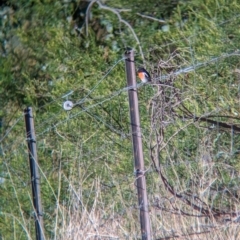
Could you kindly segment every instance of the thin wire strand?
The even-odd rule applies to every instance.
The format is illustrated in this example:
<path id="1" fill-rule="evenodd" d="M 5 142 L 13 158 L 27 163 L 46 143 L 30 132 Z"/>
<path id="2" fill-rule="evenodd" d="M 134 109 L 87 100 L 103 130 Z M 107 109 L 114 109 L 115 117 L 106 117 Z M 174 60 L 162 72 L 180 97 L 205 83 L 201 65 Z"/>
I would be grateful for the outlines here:
<path id="1" fill-rule="evenodd" d="M 79 104 L 84 103 L 85 99 L 96 89 L 99 85 L 110 73 L 118 64 L 120 62 L 122 62 L 120 61 L 127 59 L 124 57 L 122 58 L 115 63 L 108 71 L 98 82 L 92 89 L 83 99 L 76 103 L 77 104 Z"/>
<path id="2" fill-rule="evenodd" d="M 89 92 L 86 96 L 79 100 L 78 101 L 75 105 L 79 104 L 84 103 L 86 99 L 99 85 L 111 72 L 121 61 L 125 59 L 126 58 L 122 58 L 118 60 L 107 72 L 97 83 Z M 40 126 L 38 126 L 39 128 L 42 124 L 43 125 L 47 122 L 49 122 L 49 120 L 54 118 L 58 116 L 63 112 L 66 111 L 62 108 L 60 111 L 49 118 L 42 122 Z M 67 97 L 72 94 L 76 91 L 80 89 L 81 88 L 78 88 L 74 90 L 70 90 L 67 94 L 65 94 L 62 96 L 57 99 L 61 99 Z M 58 100 L 53 101 L 55 102 Z"/>
<path id="3" fill-rule="evenodd" d="M 23 113 L 15 122 L 12 126 L 8 129 L 0 140 L 0 143 L 7 137 L 16 125 L 20 120 L 23 120 L 23 116 L 26 114 Z"/>

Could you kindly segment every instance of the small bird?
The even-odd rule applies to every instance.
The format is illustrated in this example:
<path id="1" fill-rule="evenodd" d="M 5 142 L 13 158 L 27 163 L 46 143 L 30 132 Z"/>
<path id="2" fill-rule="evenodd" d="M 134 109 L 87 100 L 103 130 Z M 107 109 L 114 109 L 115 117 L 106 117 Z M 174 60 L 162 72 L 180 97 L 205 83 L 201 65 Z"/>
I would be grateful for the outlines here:
<path id="1" fill-rule="evenodd" d="M 139 68 L 137 72 L 138 73 L 138 77 L 140 78 L 143 83 L 151 82 L 151 77 L 149 73 L 143 68 Z"/>

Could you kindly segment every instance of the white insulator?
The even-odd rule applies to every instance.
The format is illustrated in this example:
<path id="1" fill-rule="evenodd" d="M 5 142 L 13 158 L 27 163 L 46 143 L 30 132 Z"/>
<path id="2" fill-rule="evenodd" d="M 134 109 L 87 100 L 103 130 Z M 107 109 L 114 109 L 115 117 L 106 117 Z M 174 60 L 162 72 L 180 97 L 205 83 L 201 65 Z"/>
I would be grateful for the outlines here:
<path id="1" fill-rule="evenodd" d="M 63 105 L 64 110 L 67 110 L 68 111 L 72 109 L 74 105 L 72 101 L 67 100 L 67 101 L 64 102 Z"/>

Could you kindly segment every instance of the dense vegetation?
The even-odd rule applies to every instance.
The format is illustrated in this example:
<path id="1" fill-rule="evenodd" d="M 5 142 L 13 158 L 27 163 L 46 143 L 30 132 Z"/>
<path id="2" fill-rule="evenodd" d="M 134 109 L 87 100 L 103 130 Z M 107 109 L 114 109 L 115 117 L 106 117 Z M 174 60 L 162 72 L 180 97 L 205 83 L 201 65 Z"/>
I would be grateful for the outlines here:
<path id="1" fill-rule="evenodd" d="M 141 0 L 92 1 L 44 0 L 40 1 L 10 0 L 2 3 L 0 10 L 0 100 L 2 107 L 0 111 L 0 203 L 1 207 L 0 232 L 2 239 L 34 239 L 34 225 L 23 109 L 27 106 L 33 107 L 34 111 L 41 181 L 41 189 L 44 212 L 45 235 L 47 239 L 138 239 L 140 235 L 135 180 L 132 157 L 132 150 L 126 82 L 123 54 L 126 47 L 135 48 L 135 66 L 145 66 L 156 80 L 161 76 L 161 85 L 148 85 L 140 87 L 138 91 L 140 108 L 147 182 L 153 238 L 185 236 L 187 240 L 195 238 L 190 234 L 202 233 L 199 238 L 226 239 L 233 236 L 237 239 L 240 234 L 237 226 L 239 203 L 239 165 L 240 63 L 239 59 L 240 39 L 240 3 L 236 0 L 145 1 Z M 78 105 L 68 112 L 62 108 L 63 102 L 69 99 Z M 186 73 L 173 74 L 182 70 Z"/>

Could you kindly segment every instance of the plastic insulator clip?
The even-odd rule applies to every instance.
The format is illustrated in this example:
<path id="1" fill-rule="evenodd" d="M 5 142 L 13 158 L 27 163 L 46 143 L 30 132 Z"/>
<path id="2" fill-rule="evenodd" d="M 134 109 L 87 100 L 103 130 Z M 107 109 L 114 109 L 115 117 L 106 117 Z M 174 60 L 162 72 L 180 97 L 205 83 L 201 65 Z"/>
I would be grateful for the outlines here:
<path id="1" fill-rule="evenodd" d="M 63 109 L 67 111 L 71 110 L 74 106 L 73 102 L 68 100 L 64 102 L 63 105 Z"/>

